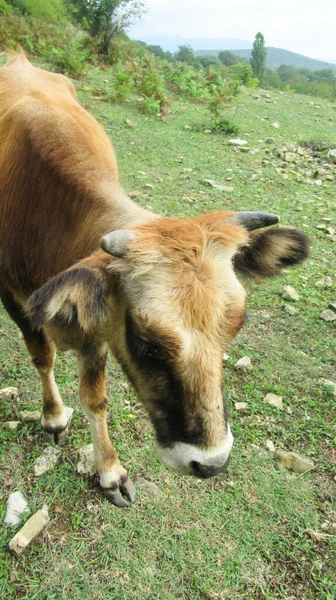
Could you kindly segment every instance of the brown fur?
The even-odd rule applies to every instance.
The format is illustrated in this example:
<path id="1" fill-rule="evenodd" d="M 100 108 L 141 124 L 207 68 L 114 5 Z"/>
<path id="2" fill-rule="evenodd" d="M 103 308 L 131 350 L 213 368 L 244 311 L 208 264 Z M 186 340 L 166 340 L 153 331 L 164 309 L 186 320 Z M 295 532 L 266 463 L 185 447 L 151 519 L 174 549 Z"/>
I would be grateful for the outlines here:
<path id="1" fill-rule="evenodd" d="M 245 293 L 235 275 L 269 276 L 278 273 L 282 266 L 301 261 L 307 255 L 307 240 L 297 231 L 276 229 L 251 234 L 231 222 L 232 212 L 219 212 L 185 220 L 157 216 L 136 206 L 120 188 L 114 151 L 103 129 L 77 102 L 74 88 L 67 78 L 34 68 L 21 53 L 0 70 L 0 281 L 3 298 L 9 298 L 10 314 L 23 332 L 29 350 L 41 376 L 44 393 L 44 426 L 51 429 L 65 426 L 63 406 L 53 379 L 54 350 L 46 335 L 59 345 L 77 350 L 80 364 L 80 397 L 91 423 L 98 471 L 106 474 L 119 463 L 107 434 L 104 368 L 107 344 L 123 366 L 166 444 L 179 441 L 180 430 L 194 444 L 210 449 L 221 446 L 228 426 L 221 390 L 221 371 L 222 353 L 241 326 L 245 309 Z M 109 232 L 126 227 L 136 233 L 124 257 L 116 259 L 98 249 L 100 239 Z M 140 364 L 126 334 L 126 314 L 131 314 L 145 349 L 156 344 L 155 359 L 147 358 Z M 27 307 L 28 320 L 20 311 L 31 294 Z"/>

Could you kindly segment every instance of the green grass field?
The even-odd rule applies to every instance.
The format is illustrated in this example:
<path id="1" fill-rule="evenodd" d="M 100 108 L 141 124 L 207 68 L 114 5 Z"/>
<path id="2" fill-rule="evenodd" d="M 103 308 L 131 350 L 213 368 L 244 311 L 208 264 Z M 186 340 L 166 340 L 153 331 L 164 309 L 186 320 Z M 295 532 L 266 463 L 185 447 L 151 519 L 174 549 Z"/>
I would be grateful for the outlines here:
<path id="1" fill-rule="evenodd" d="M 93 69 L 77 85 L 80 102 L 102 123 L 115 146 L 123 185 L 127 191 L 141 190 L 140 204 L 167 215 L 193 215 L 217 209 L 262 210 L 281 214 L 281 223 L 300 228 L 310 236 L 313 248 L 309 261 L 277 279 L 249 289 L 249 320 L 229 350 L 229 359 L 224 363 L 223 382 L 231 412 L 231 426 L 235 439 L 230 468 L 224 476 L 203 482 L 174 475 L 162 467 L 155 455 L 153 431 L 132 390 L 126 388 L 124 375 L 111 357 L 108 369 L 109 429 L 123 465 L 128 469 L 134 481 L 141 476 L 158 485 L 162 494 L 155 498 L 141 491 L 133 508 L 120 510 L 106 502 L 95 485 L 77 474 L 78 449 L 91 440 L 78 400 L 78 375 L 73 355 L 59 355 L 55 373 L 65 404 L 75 407 L 71 432 L 58 467 L 40 478 L 33 478 L 32 463 L 45 447 L 39 423 L 22 424 L 13 432 L 0 425 L 0 518 L 3 522 L 8 494 L 19 489 L 26 495 L 31 512 L 48 504 L 52 522 L 20 559 L 8 554 L 7 545 L 17 528 L 0 527 L 0 596 L 5 599 L 137 600 L 298 599 L 336 599 L 336 548 L 335 467 L 336 419 L 335 400 L 320 379 L 335 379 L 335 322 L 323 322 L 318 314 L 335 300 L 336 279 L 335 240 L 316 226 L 324 222 L 336 228 L 336 182 L 323 176 L 321 186 L 306 172 L 299 183 L 293 164 L 279 172 L 282 162 L 272 149 L 313 140 L 324 141 L 325 147 L 336 148 L 336 104 L 322 100 L 317 107 L 310 97 L 272 92 L 269 99 L 262 92 L 244 91 L 226 113 L 239 127 L 240 137 L 247 140 L 252 153 L 235 150 L 224 136 L 202 133 L 210 124 L 206 108 L 181 101 L 174 104 L 166 122 L 138 113 L 136 100 L 117 106 L 98 98 L 108 97 L 109 71 Z M 17 386 L 21 402 L 1 404 L 1 421 L 16 420 L 19 410 L 39 408 L 41 392 L 38 377 L 31 366 L 20 332 L 0 309 L 0 387 Z M 265 447 L 269 438 L 277 448 L 298 451 L 314 459 L 316 468 L 300 476 L 276 466 L 273 455 Z M 288 315 L 282 295 L 283 285 L 292 285 L 300 295 L 295 316 Z M 254 369 L 248 374 L 237 373 L 232 366 L 243 354 L 251 357 Z M 262 402 L 267 392 L 283 395 L 284 412 Z M 206 184 L 206 178 L 234 189 L 226 193 Z M 327 534 L 321 542 L 311 538 L 307 529 Z M 315 284 L 328 276 L 334 280 L 331 288 Z M 234 411 L 236 401 L 248 403 L 244 412 Z M 314 161 L 307 160 L 306 171 L 314 167 Z M 124 119 L 130 119 L 136 127 L 127 127 Z M 326 171 L 336 176 L 336 164 Z M 274 143 L 266 143 L 266 137 L 274 137 Z"/>

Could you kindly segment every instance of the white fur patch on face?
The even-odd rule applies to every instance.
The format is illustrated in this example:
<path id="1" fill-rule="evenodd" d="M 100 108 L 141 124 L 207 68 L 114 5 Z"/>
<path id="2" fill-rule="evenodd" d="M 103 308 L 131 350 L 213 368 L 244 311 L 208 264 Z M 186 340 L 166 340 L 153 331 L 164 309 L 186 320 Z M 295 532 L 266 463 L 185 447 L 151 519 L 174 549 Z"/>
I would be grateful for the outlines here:
<path id="1" fill-rule="evenodd" d="M 157 447 L 158 454 L 164 465 L 178 473 L 186 475 L 193 474 L 189 463 L 196 462 L 203 466 L 219 468 L 225 464 L 229 457 L 234 439 L 228 424 L 227 438 L 225 442 L 218 448 L 211 450 L 204 450 L 195 446 L 178 442 L 171 448 L 167 448 Z"/>

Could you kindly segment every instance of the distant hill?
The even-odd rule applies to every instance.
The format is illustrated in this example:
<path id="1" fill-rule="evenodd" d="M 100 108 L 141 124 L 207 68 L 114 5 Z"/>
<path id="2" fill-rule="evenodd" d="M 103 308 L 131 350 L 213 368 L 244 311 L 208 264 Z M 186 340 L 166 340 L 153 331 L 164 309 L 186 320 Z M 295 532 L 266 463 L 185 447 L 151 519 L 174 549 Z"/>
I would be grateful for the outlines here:
<path id="1" fill-rule="evenodd" d="M 205 38 L 201 37 L 197 38 L 171 37 L 160 35 L 157 36 L 142 36 L 140 40 L 152 45 L 160 45 L 166 52 L 167 50 L 174 52 L 178 50 L 178 46 L 185 45 L 190 45 L 195 51 L 198 48 L 204 48 L 204 53 L 208 54 L 211 49 L 215 53 L 224 48 L 229 50 L 244 49 L 252 49 L 252 42 L 245 40 L 233 38 Z"/>
<path id="2" fill-rule="evenodd" d="M 310 58 L 300 54 L 295 53 L 282 49 L 271 47 L 267 47 L 267 67 L 277 67 L 283 64 L 293 66 L 298 68 L 319 69 L 331 68 L 336 70 L 336 64 L 331 62 L 330 63 Z M 205 55 L 218 55 L 218 50 L 214 48 L 209 50 L 203 48 L 200 50 L 196 50 L 194 54 L 198 56 Z M 250 59 L 251 49 L 233 49 L 234 54 L 246 59 Z M 228 50 L 230 48 L 222 48 Z"/>

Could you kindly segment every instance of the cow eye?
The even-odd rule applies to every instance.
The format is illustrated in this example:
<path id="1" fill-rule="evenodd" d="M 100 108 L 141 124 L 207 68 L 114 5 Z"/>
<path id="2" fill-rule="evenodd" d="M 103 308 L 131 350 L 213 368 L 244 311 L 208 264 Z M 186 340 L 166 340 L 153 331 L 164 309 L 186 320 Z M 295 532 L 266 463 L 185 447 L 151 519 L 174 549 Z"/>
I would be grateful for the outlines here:
<path id="1" fill-rule="evenodd" d="M 160 357 L 160 350 L 159 346 L 140 338 L 140 339 L 136 340 L 135 347 L 136 352 L 138 359 L 144 358 L 151 359 L 156 359 Z"/>

